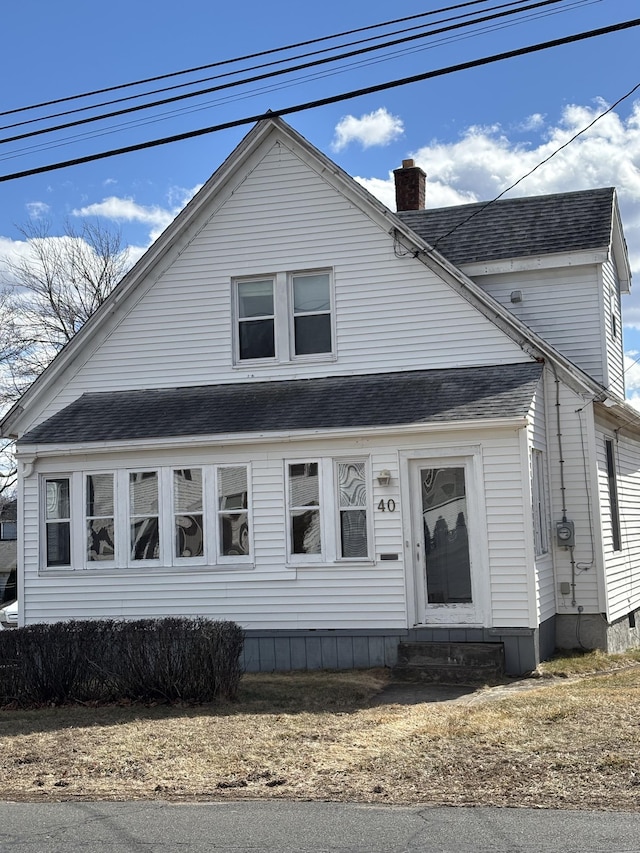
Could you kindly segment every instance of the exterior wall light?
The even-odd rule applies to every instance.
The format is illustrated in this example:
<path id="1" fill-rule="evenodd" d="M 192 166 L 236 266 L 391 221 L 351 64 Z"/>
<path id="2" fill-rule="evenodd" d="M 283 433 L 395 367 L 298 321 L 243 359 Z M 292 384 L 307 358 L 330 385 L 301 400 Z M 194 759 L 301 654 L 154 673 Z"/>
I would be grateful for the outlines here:
<path id="1" fill-rule="evenodd" d="M 380 486 L 389 486 L 391 479 L 391 472 L 387 469 L 382 469 L 377 476 L 377 481 Z"/>

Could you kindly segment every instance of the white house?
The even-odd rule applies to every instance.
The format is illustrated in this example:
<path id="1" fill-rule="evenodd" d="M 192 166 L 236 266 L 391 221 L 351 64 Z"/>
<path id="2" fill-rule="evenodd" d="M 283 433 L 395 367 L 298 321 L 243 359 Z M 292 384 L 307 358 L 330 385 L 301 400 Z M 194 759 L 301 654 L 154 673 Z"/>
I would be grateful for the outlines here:
<path id="1" fill-rule="evenodd" d="M 635 619 L 640 606 L 640 418 L 625 402 L 619 294 L 629 291 L 629 265 L 613 188 L 424 211 L 424 173 L 409 160 L 396 173 L 399 213 L 392 213 L 283 121 L 273 116 L 255 127 L 1 423 L 2 434 L 19 439 L 19 590 L 22 623 L 68 619 L 197 616 L 234 620 L 246 629 L 245 664 L 248 669 L 341 668 L 395 663 L 400 640 L 503 644 L 509 673 L 530 671 L 557 646 L 620 648 L 640 641 Z"/>

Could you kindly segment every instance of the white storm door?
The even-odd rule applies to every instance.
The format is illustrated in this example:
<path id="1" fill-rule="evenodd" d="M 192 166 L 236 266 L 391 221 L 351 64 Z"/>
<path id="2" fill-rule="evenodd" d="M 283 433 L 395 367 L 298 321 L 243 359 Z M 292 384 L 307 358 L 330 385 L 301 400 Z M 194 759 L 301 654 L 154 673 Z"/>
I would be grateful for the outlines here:
<path id="1" fill-rule="evenodd" d="M 418 622 L 424 624 L 468 625 L 482 623 L 479 591 L 480 585 L 478 576 L 482 562 L 479 558 L 484 537 L 479 534 L 480 515 L 477 500 L 472 457 L 435 458 L 415 459 L 410 462 L 413 561 L 416 586 L 416 598 Z"/>

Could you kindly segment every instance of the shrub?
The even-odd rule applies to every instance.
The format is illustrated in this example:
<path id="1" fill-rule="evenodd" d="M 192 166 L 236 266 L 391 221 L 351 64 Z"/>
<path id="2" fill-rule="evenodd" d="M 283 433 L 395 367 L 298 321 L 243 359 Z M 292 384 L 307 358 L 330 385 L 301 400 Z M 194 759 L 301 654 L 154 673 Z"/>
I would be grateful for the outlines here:
<path id="1" fill-rule="evenodd" d="M 74 621 L 35 625 L 0 633 L 0 702 L 16 701 L 27 704 L 60 703 L 71 701 L 113 701 L 117 699 L 204 702 L 236 698 L 241 672 L 239 660 L 243 644 L 243 631 L 234 623 L 204 619 L 164 618 L 132 621 Z"/>

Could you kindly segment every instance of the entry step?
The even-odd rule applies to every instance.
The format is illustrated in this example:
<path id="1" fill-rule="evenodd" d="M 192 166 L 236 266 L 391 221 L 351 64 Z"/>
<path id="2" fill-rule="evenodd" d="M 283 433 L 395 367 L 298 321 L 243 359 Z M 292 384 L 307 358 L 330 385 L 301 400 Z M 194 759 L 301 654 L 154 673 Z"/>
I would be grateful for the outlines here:
<path id="1" fill-rule="evenodd" d="M 503 677 L 505 669 L 503 643 L 423 642 L 399 643 L 397 664 L 393 669 L 394 679 L 417 681 L 434 681 L 444 683 L 462 683 L 495 682 Z"/>

